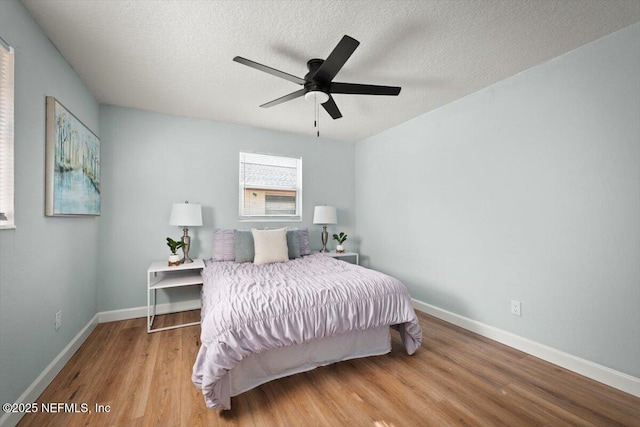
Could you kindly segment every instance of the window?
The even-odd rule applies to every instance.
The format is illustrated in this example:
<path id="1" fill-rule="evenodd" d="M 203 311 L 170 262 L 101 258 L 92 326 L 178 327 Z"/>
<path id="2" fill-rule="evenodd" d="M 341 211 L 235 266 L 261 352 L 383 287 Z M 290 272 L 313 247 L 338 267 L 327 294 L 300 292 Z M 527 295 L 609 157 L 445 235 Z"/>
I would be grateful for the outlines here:
<path id="1" fill-rule="evenodd" d="M 258 221 L 270 220 L 293 221 L 301 220 L 302 176 L 302 162 L 301 158 L 286 157 L 252 153 L 246 153 L 240 152 L 239 194 L 239 215 L 241 220 Z"/>
<path id="2" fill-rule="evenodd" d="M 14 158 L 13 154 L 14 146 L 14 50 L 0 38 L 0 228 L 14 228 Z"/>

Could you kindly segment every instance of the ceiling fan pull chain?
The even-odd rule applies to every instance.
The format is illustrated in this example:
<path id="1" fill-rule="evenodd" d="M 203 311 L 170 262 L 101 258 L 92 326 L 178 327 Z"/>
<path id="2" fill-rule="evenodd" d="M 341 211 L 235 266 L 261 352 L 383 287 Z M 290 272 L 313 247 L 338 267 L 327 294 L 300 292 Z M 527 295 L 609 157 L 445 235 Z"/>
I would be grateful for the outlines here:
<path id="1" fill-rule="evenodd" d="M 319 127 L 318 106 L 317 102 L 316 93 L 313 93 L 313 98 L 314 118 L 314 127 L 316 130 L 316 134 L 318 137 L 319 133 Z"/>

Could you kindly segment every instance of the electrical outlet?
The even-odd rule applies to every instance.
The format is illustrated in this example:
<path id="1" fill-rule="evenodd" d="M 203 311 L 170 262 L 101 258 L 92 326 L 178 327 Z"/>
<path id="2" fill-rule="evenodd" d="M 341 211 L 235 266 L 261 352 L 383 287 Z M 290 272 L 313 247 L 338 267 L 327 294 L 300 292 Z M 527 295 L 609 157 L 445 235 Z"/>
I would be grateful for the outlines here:
<path id="1" fill-rule="evenodd" d="M 521 302 L 519 301 L 512 300 L 510 305 L 512 314 L 517 316 L 521 316 Z"/>
<path id="2" fill-rule="evenodd" d="M 62 323 L 62 311 L 57 311 L 59 312 L 55 313 L 55 329 L 57 330 L 61 327 Z"/>

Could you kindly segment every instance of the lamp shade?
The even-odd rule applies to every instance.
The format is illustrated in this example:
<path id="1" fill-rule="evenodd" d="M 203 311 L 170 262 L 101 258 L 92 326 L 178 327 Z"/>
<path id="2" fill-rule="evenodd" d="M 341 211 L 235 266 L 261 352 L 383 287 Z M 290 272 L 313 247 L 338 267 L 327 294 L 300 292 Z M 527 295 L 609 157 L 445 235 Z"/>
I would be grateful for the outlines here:
<path id="1" fill-rule="evenodd" d="M 194 226 L 202 226 L 202 212 L 200 204 L 176 203 L 172 207 L 170 218 L 170 225 L 185 227 Z"/>
<path id="2" fill-rule="evenodd" d="M 337 215 L 336 208 L 332 206 L 316 206 L 314 210 L 314 214 L 313 223 L 316 224 L 337 224 Z"/>

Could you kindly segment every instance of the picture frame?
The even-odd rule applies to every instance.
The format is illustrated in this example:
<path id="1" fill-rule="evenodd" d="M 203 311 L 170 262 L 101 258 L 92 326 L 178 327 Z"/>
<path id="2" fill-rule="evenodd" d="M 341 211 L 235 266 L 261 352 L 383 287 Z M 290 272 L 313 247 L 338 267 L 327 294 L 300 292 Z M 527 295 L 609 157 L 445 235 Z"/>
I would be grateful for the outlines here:
<path id="1" fill-rule="evenodd" d="M 99 216 L 101 199 L 100 194 L 100 139 L 62 104 L 52 96 L 46 96 L 46 135 L 45 142 L 46 146 L 45 171 L 45 216 Z"/>

